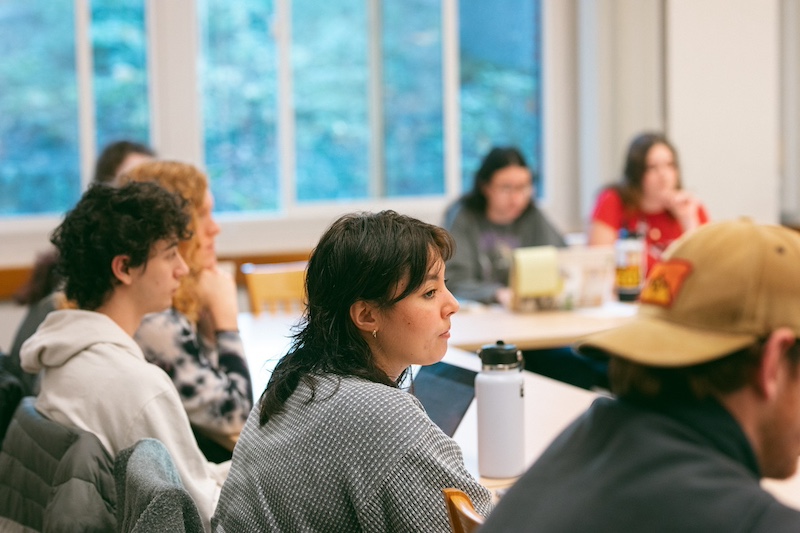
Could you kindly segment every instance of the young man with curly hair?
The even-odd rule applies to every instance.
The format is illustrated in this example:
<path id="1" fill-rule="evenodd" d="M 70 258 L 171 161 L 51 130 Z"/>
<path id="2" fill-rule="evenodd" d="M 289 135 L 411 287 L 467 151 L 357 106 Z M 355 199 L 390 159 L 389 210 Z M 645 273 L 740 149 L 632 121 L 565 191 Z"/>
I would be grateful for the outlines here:
<path id="1" fill-rule="evenodd" d="M 164 371 L 146 361 L 141 350 L 132 337 L 145 314 L 160 311 L 170 306 L 172 298 L 188 268 L 178 250 L 179 242 L 190 237 L 183 199 L 152 183 L 133 183 L 117 189 L 100 185 L 90 188 L 50 238 L 59 251 L 59 267 L 65 283 L 65 296 L 78 308 L 52 311 L 35 334 L 23 346 L 21 355 L 22 367 L 29 372 L 41 372 L 41 389 L 36 401 L 37 410 L 58 423 L 79 427 L 95 434 L 113 456 L 143 438 L 154 438 L 162 441 L 172 456 L 183 483 L 194 499 L 207 527 L 230 463 L 218 465 L 207 462 L 197 446 L 189 421 L 175 387 Z"/>

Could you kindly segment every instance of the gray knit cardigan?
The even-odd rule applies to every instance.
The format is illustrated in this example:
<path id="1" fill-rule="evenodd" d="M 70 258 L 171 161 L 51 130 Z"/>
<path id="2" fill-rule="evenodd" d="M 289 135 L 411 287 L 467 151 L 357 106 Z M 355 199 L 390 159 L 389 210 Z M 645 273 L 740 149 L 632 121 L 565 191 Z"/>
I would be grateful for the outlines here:
<path id="1" fill-rule="evenodd" d="M 212 521 L 212 528 L 219 532 L 261 531 L 310 532 L 450 532 L 442 491 L 446 487 L 457 487 L 468 493 L 480 513 L 486 515 L 491 509 L 491 494 L 465 470 L 461 449 L 431 421 L 416 398 L 405 391 L 355 378 L 326 376 L 319 378 L 315 397 L 310 401 L 310 390 L 302 383 L 285 404 L 285 410 L 260 427 L 258 405 L 251 413 L 234 452 L 232 466 Z"/>

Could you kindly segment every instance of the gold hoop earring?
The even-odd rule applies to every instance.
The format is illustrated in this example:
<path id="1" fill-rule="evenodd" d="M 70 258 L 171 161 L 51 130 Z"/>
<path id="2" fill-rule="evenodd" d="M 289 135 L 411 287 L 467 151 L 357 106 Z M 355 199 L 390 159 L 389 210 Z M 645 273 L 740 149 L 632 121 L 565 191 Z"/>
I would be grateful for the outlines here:
<path id="1" fill-rule="evenodd" d="M 372 335 L 374 339 L 377 339 L 377 330 L 373 330 Z"/>

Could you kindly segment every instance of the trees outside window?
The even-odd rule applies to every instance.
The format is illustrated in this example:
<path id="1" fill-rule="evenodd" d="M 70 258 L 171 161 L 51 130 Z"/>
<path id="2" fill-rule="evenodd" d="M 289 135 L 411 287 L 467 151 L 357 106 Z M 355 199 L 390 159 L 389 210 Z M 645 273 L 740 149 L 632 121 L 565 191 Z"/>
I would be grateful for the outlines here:
<path id="1" fill-rule="evenodd" d="M 194 85 L 201 97 L 202 132 L 186 131 L 202 139 L 205 167 L 211 179 L 217 211 L 259 213 L 277 216 L 292 206 L 377 199 L 454 197 L 470 184 L 478 162 L 493 144 L 515 144 L 523 150 L 535 169 L 540 162 L 540 10 L 538 0 L 498 0 L 491 2 L 443 0 L 238 0 L 198 0 L 197 35 L 198 79 Z M 149 46 L 145 0 L 82 0 L 52 2 L 43 0 L 0 0 L 0 169 L 0 217 L 59 214 L 71 207 L 89 181 L 93 159 L 106 143 L 122 137 L 150 143 L 152 82 L 148 78 Z M 461 176 L 448 181 L 446 168 L 461 168 Z"/>

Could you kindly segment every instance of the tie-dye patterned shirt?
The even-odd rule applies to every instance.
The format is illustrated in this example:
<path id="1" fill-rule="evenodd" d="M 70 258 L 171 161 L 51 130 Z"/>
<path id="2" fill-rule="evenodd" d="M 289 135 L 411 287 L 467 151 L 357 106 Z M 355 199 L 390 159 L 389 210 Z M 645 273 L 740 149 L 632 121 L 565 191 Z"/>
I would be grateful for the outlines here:
<path id="1" fill-rule="evenodd" d="M 174 309 L 146 315 L 134 338 L 141 348 L 147 360 L 165 370 L 174 383 L 193 426 L 208 435 L 218 435 L 224 437 L 238 436 L 252 407 L 252 392 L 250 375 L 240 335 L 237 331 L 217 331 L 209 338 L 199 333 L 196 325 L 191 323 L 186 316 Z"/>

